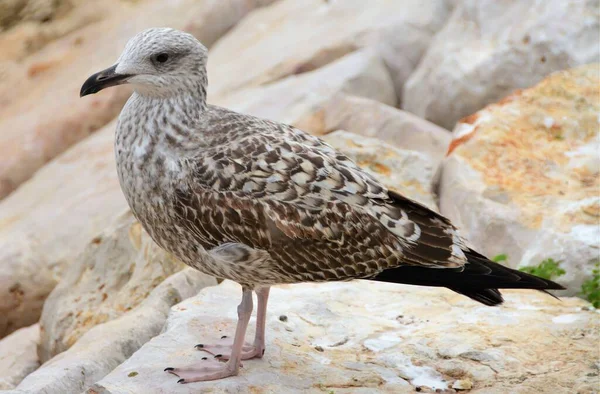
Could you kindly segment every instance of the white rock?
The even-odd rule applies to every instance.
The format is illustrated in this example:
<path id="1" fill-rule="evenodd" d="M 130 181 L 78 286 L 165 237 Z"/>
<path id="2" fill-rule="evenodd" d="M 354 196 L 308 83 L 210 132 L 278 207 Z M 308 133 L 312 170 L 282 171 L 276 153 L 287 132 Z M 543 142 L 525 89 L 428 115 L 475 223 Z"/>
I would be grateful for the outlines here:
<path id="1" fill-rule="evenodd" d="M 0 390 L 8 390 L 13 388 L 17 385 L 29 374 L 38 368 L 40 362 L 37 353 L 37 345 L 39 344 L 40 334 L 39 324 L 36 324 L 29 327 L 19 329 L 1 340 L 0 341 Z"/>
<path id="2" fill-rule="evenodd" d="M 499 2 L 492 0 L 461 0 L 458 4 L 445 27 L 439 31 L 421 62 L 404 87 L 403 108 L 444 127 L 450 129 L 454 127 L 456 121 L 509 94 L 514 90 L 531 86 L 552 72 L 600 60 L 599 42 L 600 30 L 600 4 L 598 0 L 565 1 L 561 0 L 512 0 Z"/>
<path id="3" fill-rule="evenodd" d="M 120 317 L 136 307 L 159 285 L 169 276 L 187 266 L 174 258 L 155 244 L 128 210 L 100 235 L 93 239 L 82 254 L 70 265 L 61 281 L 54 289 L 45 302 L 40 322 L 42 332 L 39 353 L 42 363 L 69 348 L 84 334 L 95 326 Z M 217 284 L 215 279 L 205 275 L 202 282 L 206 285 Z"/>
<path id="4" fill-rule="evenodd" d="M 583 300 L 568 298 L 559 301 L 535 291 L 508 291 L 506 305 L 496 308 L 485 307 L 448 290 L 357 281 L 348 283 L 306 284 L 276 287 L 272 290 L 267 321 L 267 350 L 263 359 L 245 361 L 239 376 L 206 383 L 176 384 L 178 378 L 162 371 L 167 366 L 182 366 L 197 361 L 206 354 L 193 348 L 197 342 L 208 343 L 233 332 L 237 318 L 236 307 L 242 297 L 240 287 L 226 280 L 221 285 L 204 289 L 200 294 L 172 307 L 164 333 L 152 339 L 130 358 L 88 390 L 87 394 L 128 393 L 271 393 L 415 393 L 415 386 L 423 386 L 423 392 L 447 389 L 456 381 L 455 376 L 469 376 L 475 392 L 517 392 L 525 388 L 532 393 L 556 393 L 556 387 L 569 387 L 574 392 L 585 387 L 592 387 L 597 380 L 597 371 L 592 364 L 581 360 L 595 360 L 599 333 L 593 329 L 597 320 L 596 312 L 582 311 Z M 551 318 L 567 313 L 577 314 L 579 319 L 571 325 L 554 324 Z M 522 309 L 521 305 L 534 305 L 538 310 Z M 575 333 L 586 332 L 584 337 L 573 338 Z"/>
<path id="5" fill-rule="evenodd" d="M 554 74 L 534 87 L 515 94 L 462 120 L 455 129 L 449 155 L 444 164 L 440 190 L 440 211 L 450 218 L 476 247 L 489 256 L 508 254 L 507 264 L 513 267 L 534 266 L 549 258 L 559 261 L 566 274 L 555 279 L 569 289 L 565 294 L 575 295 L 580 293 L 582 283 L 591 273 L 598 256 L 600 205 L 600 162 L 598 158 L 600 143 L 598 132 L 600 125 L 600 65 L 594 64 Z M 553 119 L 551 128 L 548 119 Z"/>
<path id="6" fill-rule="evenodd" d="M 409 113 L 367 98 L 345 95 L 339 95 L 328 101 L 325 105 L 314 117 L 322 120 L 320 130 L 316 128 L 311 129 L 312 134 L 325 134 L 335 130 L 341 129 L 368 137 L 374 137 L 382 141 L 389 143 L 398 148 L 420 152 L 427 155 L 431 161 L 434 168 L 436 168 L 445 155 L 452 135 L 449 131 Z"/>
<path id="7" fill-rule="evenodd" d="M 299 75 L 293 75 L 268 85 L 244 89 L 223 97 L 216 97 L 213 102 L 217 104 L 237 111 L 286 123 L 293 124 L 306 131 L 311 132 L 318 129 L 322 122 L 319 108 L 333 98 L 336 94 L 345 93 L 363 96 L 391 105 L 396 105 L 396 97 L 389 74 L 383 62 L 375 52 L 367 50 L 353 52 L 334 61 L 319 69 Z M 218 80 L 216 84 L 221 85 L 226 83 L 230 80 Z"/>
<path id="8" fill-rule="evenodd" d="M 389 189 L 394 190 L 437 211 L 437 206 L 431 188 L 434 172 L 432 161 L 429 157 L 419 152 L 396 148 L 378 139 L 366 137 L 341 130 L 325 135 L 323 139 L 335 148 L 339 150 L 380 181 Z"/>
<path id="9" fill-rule="evenodd" d="M 209 61 L 209 74 L 212 79 L 222 81 L 217 84 L 209 84 L 209 95 L 216 98 L 246 87 L 269 84 L 285 77 L 310 71 L 323 66 L 359 48 L 371 47 L 377 50 L 390 70 L 397 93 L 401 92 L 402 85 L 416 66 L 435 32 L 443 26 L 450 11 L 449 4 L 444 0 L 432 0 L 425 2 L 417 0 L 394 1 L 378 0 L 366 2 L 362 0 L 328 1 L 317 0 L 281 0 L 270 6 L 252 12 L 213 47 Z"/>
<path id="10" fill-rule="evenodd" d="M 214 279 L 209 279 L 198 271 L 188 268 L 171 276 L 158 285 L 141 304 L 129 312 L 113 320 L 95 326 L 88 331 L 68 350 L 54 357 L 24 379 L 15 390 L 20 393 L 37 393 L 52 394 L 79 393 L 104 376 L 132 355 L 136 350 L 153 337 L 160 333 L 171 306 L 188 297 L 192 296 L 205 286 L 214 283 Z"/>

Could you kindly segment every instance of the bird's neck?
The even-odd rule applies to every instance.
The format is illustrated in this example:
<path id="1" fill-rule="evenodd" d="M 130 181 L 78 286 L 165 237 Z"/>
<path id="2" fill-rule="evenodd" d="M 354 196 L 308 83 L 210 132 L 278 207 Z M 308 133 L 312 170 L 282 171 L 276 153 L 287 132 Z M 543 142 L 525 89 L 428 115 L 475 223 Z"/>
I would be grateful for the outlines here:
<path id="1" fill-rule="evenodd" d="M 182 86 L 162 86 L 158 87 L 146 86 L 134 86 L 134 90 L 135 100 L 142 105 L 151 108 L 161 108 L 167 111 L 176 111 L 179 116 L 184 116 L 193 119 L 197 119 L 202 112 L 206 110 L 207 104 L 207 95 L 206 88 L 207 82 L 202 79 L 189 81 Z"/>
<path id="2" fill-rule="evenodd" d="M 205 89 L 197 90 L 168 95 L 147 94 L 136 89 L 123 110 L 119 119 L 120 124 L 117 130 L 117 145 L 126 150 L 132 150 L 143 156 L 147 154 L 156 155 L 179 156 L 184 155 L 189 151 L 199 148 L 203 145 L 202 137 L 197 134 L 198 125 L 202 120 L 207 109 Z"/>

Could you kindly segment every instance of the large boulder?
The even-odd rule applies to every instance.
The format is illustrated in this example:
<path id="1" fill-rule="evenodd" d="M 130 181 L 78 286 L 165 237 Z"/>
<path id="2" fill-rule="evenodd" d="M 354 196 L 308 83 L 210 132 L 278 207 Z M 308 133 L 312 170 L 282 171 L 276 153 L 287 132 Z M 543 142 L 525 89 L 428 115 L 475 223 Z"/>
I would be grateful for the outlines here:
<path id="1" fill-rule="evenodd" d="M 594 64 L 554 74 L 532 88 L 519 92 L 460 121 L 454 131 L 449 154 L 444 164 L 440 188 L 440 210 L 462 229 L 464 235 L 480 250 L 490 256 L 506 254 L 511 267 L 535 266 L 550 258 L 560 263 L 560 268 L 567 272 L 556 280 L 567 286 L 571 295 L 579 293 L 582 283 L 591 272 L 598 259 L 600 204 L 600 157 L 599 119 L 600 105 L 600 64 Z"/>
<path id="2" fill-rule="evenodd" d="M 174 258 L 154 243 L 150 237 L 128 211 L 118 217 L 112 225 L 91 241 L 84 251 L 67 269 L 63 278 L 46 300 L 40 322 L 41 338 L 39 349 L 40 360 L 44 362 L 67 349 L 77 342 L 81 336 L 95 326 L 115 319 L 134 309 L 148 297 L 150 293 L 168 277 L 187 266 Z M 204 285 L 216 284 L 216 279 L 205 276 L 201 279 Z"/>
<path id="3" fill-rule="evenodd" d="M 128 39 L 146 27 L 167 26 L 187 30 L 209 46 L 253 8 L 270 2 L 267 0 L 198 1 L 194 0 L 171 1 L 153 0 L 130 2 L 108 0 L 100 2 L 81 1 L 67 16 L 52 22 L 50 26 L 29 24 L 16 26 L 0 35 L 1 48 L 7 47 L 8 55 L 0 54 L 0 126 L 2 137 L 0 141 L 0 199 L 11 192 L 45 163 L 112 120 L 118 113 L 130 93 L 129 86 L 111 89 L 105 93 L 83 100 L 79 98 L 80 86 L 90 74 L 111 65 L 118 57 Z M 31 47 L 39 50 L 28 54 Z M 57 39 L 48 42 L 48 37 Z"/>
<path id="4" fill-rule="evenodd" d="M 243 88 L 269 84 L 291 75 L 301 74 L 321 67 L 357 49 L 368 47 L 373 48 L 384 60 L 390 71 L 394 87 L 398 95 L 404 83 L 421 58 L 434 34 L 443 26 L 450 11 L 450 3 L 445 0 L 432 0 L 425 2 L 418 0 L 393 1 L 377 0 L 366 2 L 362 0 L 330 1 L 316 0 L 281 0 L 268 7 L 257 10 L 250 14 L 215 45 L 211 53 L 208 66 L 210 77 L 223 82 L 209 85 L 209 96 L 217 98 Z"/>
<path id="5" fill-rule="evenodd" d="M 0 340 L 0 391 L 14 388 L 29 374 L 34 371 L 39 367 L 40 363 L 37 353 L 37 345 L 39 344 L 40 334 L 39 324 L 36 324 L 29 327 L 22 328 L 14 332 L 10 335 Z"/>
<path id="6" fill-rule="evenodd" d="M 182 300 L 194 295 L 206 285 L 214 284 L 214 278 L 210 278 L 196 270 L 187 268 L 170 276 L 153 289 L 141 303 L 126 313 L 116 313 L 114 319 L 101 323 L 102 318 L 92 327 L 80 337 L 75 344 L 66 351 L 52 358 L 25 378 L 15 389 L 14 393 L 29 393 L 60 394 L 81 392 L 111 371 L 137 351 L 142 345 L 161 332 L 170 308 Z M 124 262 L 117 260 L 112 264 Z M 150 269 L 147 265 L 146 270 Z"/>
<path id="7" fill-rule="evenodd" d="M 530 87 L 552 72 L 588 63 L 600 61 L 600 0 L 567 1 L 563 0 L 507 0 L 503 1 L 487 0 L 460 0 L 444 28 L 437 34 L 423 59 L 404 87 L 403 108 L 446 128 L 452 129 L 456 121 L 509 94 L 515 89 Z"/>
<path id="8" fill-rule="evenodd" d="M 165 367 L 195 363 L 208 354 L 193 348 L 199 342 L 209 343 L 234 332 L 237 317 L 236 307 L 241 298 L 241 288 L 236 284 L 226 281 L 220 285 L 204 289 L 200 294 L 172 307 L 163 333 L 152 339 L 126 361 L 90 388 L 87 394 L 130 393 L 272 393 L 378 393 L 451 392 L 471 389 L 470 393 L 592 393 L 597 386 L 597 345 L 600 338 L 597 328 L 597 314 L 578 298 L 556 299 L 536 291 L 506 291 L 506 304 L 495 308 L 485 306 L 445 289 L 356 281 L 348 283 L 305 284 L 276 287 L 271 290 L 266 328 L 267 347 L 264 359 L 244 361 L 239 376 L 211 382 L 176 384 L 178 378 L 163 371 Z M 247 336 L 252 339 L 254 322 L 252 318 Z"/>
<path id="9" fill-rule="evenodd" d="M 394 106 L 397 102 L 390 75 L 380 57 L 372 50 L 366 49 L 349 53 L 316 70 L 298 75 L 293 75 L 264 86 L 249 87 L 222 97 L 216 97 L 211 101 L 221 106 L 252 115 L 267 118 L 294 125 L 308 132 L 318 135 L 322 127 L 322 108 L 336 96 L 342 94 L 357 95 Z M 228 80 L 217 80 L 213 85 L 227 84 Z"/>
<path id="10" fill-rule="evenodd" d="M 367 137 L 342 130 L 338 130 L 323 137 L 325 141 L 349 157 L 366 171 L 384 184 L 388 189 L 396 191 L 437 211 L 437 206 L 432 191 L 432 183 L 435 173 L 432 162 L 428 156 L 416 151 L 402 149 L 392 146 L 381 140 Z"/>

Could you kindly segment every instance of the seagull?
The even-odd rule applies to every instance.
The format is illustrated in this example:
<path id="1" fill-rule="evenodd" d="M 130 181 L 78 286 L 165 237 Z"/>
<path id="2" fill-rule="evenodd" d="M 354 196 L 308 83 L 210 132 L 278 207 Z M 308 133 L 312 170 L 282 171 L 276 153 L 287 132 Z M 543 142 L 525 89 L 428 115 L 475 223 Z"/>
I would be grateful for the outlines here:
<path id="1" fill-rule="evenodd" d="M 242 287 L 242 299 L 237 309 L 238 321 L 233 339 L 225 337 L 213 344 L 198 344 L 197 348 L 215 356 L 202 358 L 192 365 L 164 369 L 180 378 L 179 383 L 214 380 L 237 375 L 242 360 L 262 357 L 264 353 L 267 304 L 270 286 L 303 282 L 345 281 L 361 279 L 414 285 L 446 287 L 491 307 L 504 301 L 497 288 L 524 288 L 544 291 L 564 288 L 553 282 L 497 264 L 470 248 L 446 217 L 385 187 L 346 156 L 318 138 L 291 126 L 207 104 L 207 49 L 191 35 L 171 28 L 151 28 L 136 35 L 127 44 L 116 64 L 89 77 L 80 89 L 82 97 L 112 86 L 129 83 L 135 89 L 119 116 L 115 141 L 115 154 L 120 185 L 133 214 L 157 244 L 190 266 L 210 275 L 239 283 Z M 257 294 L 256 334 L 253 343 L 245 343 L 245 336 L 253 308 L 253 291 Z"/>

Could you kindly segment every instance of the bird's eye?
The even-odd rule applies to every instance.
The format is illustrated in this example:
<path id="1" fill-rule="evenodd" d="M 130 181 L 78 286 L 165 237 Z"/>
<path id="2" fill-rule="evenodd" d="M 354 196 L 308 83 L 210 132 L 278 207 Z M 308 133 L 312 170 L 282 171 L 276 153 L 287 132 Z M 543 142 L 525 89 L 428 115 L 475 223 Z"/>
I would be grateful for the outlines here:
<path id="1" fill-rule="evenodd" d="M 165 63 L 169 58 L 168 54 L 164 53 L 163 53 L 156 55 L 156 61 L 160 63 Z"/>

